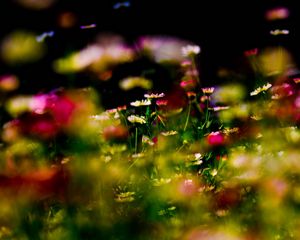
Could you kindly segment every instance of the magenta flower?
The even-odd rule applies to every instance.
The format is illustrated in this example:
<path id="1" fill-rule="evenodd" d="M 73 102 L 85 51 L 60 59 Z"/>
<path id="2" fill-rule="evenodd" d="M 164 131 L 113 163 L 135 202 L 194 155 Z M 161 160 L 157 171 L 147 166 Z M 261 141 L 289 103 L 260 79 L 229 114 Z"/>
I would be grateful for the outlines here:
<path id="1" fill-rule="evenodd" d="M 58 125 L 62 125 L 64 126 L 69 124 L 76 106 L 75 107 L 75 103 L 67 96 L 54 96 L 53 98 L 49 98 L 47 104 L 47 108 L 52 114 L 55 120 Z"/>
<path id="2" fill-rule="evenodd" d="M 224 135 L 220 132 L 218 131 L 216 132 L 211 132 L 207 137 L 207 141 L 209 145 L 213 146 L 217 146 L 224 145 L 225 141 Z"/>

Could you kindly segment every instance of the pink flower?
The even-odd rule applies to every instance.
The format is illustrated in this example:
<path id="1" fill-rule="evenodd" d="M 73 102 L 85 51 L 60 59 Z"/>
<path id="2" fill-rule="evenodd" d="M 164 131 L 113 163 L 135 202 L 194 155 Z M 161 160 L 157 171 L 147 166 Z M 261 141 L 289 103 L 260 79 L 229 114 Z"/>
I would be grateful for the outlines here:
<path id="1" fill-rule="evenodd" d="M 214 146 L 220 146 L 224 144 L 225 143 L 225 139 L 222 133 L 218 131 L 216 132 L 211 132 L 207 137 L 207 141 L 209 145 Z"/>
<path id="2" fill-rule="evenodd" d="M 157 106 L 166 106 L 168 102 L 167 100 L 157 100 L 156 103 Z"/>
<path id="3" fill-rule="evenodd" d="M 194 79 L 190 79 L 188 80 L 184 80 L 180 82 L 180 87 L 186 90 L 187 91 L 195 88 L 197 84 L 196 80 Z"/>

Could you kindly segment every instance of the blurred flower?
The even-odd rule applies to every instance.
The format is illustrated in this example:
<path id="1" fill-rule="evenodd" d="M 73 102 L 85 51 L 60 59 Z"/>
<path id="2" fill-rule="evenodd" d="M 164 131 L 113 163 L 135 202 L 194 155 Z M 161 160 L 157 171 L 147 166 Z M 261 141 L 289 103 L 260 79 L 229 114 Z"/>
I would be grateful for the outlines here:
<path id="1" fill-rule="evenodd" d="M 28 63 L 36 61 L 40 59 L 44 54 L 46 49 L 42 42 L 36 42 L 36 37 L 34 33 L 23 31 L 14 31 L 4 38 L 1 44 L 1 55 L 3 59 L 6 63 L 11 65 Z"/>
<path id="2" fill-rule="evenodd" d="M 244 55 L 247 57 L 256 56 L 258 53 L 258 48 L 253 48 L 255 49 L 251 49 L 244 52 Z"/>
<path id="3" fill-rule="evenodd" d="M 123 111 L 127 109 L 127 107 L 128 106 L 125 105 L 117 107 L 118 112 L 119 111 Z"/>
<path id="4" fill-rule="evenodd" d="M 53 5 L 56 1 L 57 0 L 16 0 L 19 4 L 27 8 L 35 10 L 42 10 L 48 8 Z"/>
<path id="5" fill-rule="evenodd" d="M 125 139 L 127 138 L 129 133 L 128 132 L 127 128 L 121 125 L 117 125 L 119 126 L 109 126 L 105 128 L 104 127 L 103 133 L 104 139 L 107 140 L 120 140 Z"/>
<path id="6" fill-rule="evenodd" d="M 171 130 L 172 131 L 162 132 L 160 133 L 164 136 L 172 136 L 178 134 L 178 132 L 177 131 Z"/>
<path id="7" fill-rule="evenodd" d="M 157 100 L 156 103 L 157 106 L 166 106 L 168 104 L 168 100 Z"/>
<path id="8" fill-rule="evenodd" d="M 294 94 L 295 92 L 295 91 L 291 85 L 287 83 L 283 83 L 283 84 L 275 86 L 273 86 L 271 90 L 272 96 L 271 98 L 274 99 L 280 99 L 286 97 L 288 97 Z"/>
<path id="9" fill-rule="evenodd" d="M 147 136 L 143 135 L 142 138 L 142 143 L 145 143 L 151 146 L 155 145 L 155 143 Z"/>
<path id="10" fill-rule="evenodd" d="M 144 116 L 143 116 L 129 115 L 131 116 L 127 116 L 129 117 L 127 118 L 129 122 L 133 123 L 137 123 L 144 124 L 146 123 L 146 120 Z"/>
<path id="11" fill-rule="evenodd" d="M 151 105 L 151 101 L 148 99 L 146 100 L 144 100 L 132 102 L 129 104 L 132 106 L 138 107 L 142 106 L 146 106 Z"/>
<path id="12" fill-rule="evenodd" d="M 199 54 L 201 49 L 200 48 L 199 46 L 195 45 L 188 45 L 183 47 L 182 48 L 182 52 L 183 56 L 187 57 L 191 57 L 192 56 L 197 55 Z"/>
<path id="13" fill-rule="evenodd" d="M 271 29 L 270 34 L 275 36 L 280 35 L 288 35 L 289 34 L 289 30 L 285 29 L 275 29 L 277 30 L 272 30 Z"/>
<path id="14" fill-rule="evenodd" d="M 95 45 L 93 45 L 84 49 L 77 53 L 74 53 L 69 56 L 65 58 L 60 59 L 54 62 L 54 70 L 60 73 L 64 73 L 75 72 L 80 71 L 89 66 L 94 62 L 100 58 L 103 53 L 103 49 L 99 46 Z"/>
<path id="15" fill-rule="evenodd" d="M 64 58 L 59 59 L 54 62 L 54 70 L 60 73 L 65 73 L 76 72 L 81 71 L 87 68 L 96 73 L 101 73 L 106 72 L 109 68 L 118 64 L 128 62 L 132 60 L 134 56 L 133 50 L 123 44 L 117 44 L 111 43 L 111 45 L 106 45 L 104 46 L 98 43 L 89 46 Z"/>
<path id="16" fill-rule="evenodd" d="M 128 62 L 130 62 L 134 59 L 135 55 L 134 50 L 122 43 L 114 44 L 113 42 L 111 45 L 103 46 L 102 45 L 103 51 L 103 52 L 99 58 L 94 62 L 93 62 L 91 66 L 91 70 L 95 72 L 101 72 L 105 71 L 111 67 L 115 66 L 116 65 Z"/>
<path id="17" fill-rule="evenodd" d="M 31 198 L 34 200 L 40 200 L 55 196 L 58 197 L 64 198 L 64 194 L 68 180 L 68 175 L 67 171 L 57 167 L 47 168 L 43 167 L 35 170 L 27 171 L 26 173 L 13 176 L 0 176 L 0 187 L 2 191 L 8 190 L 7 192 L 16 196 L 24 198 Z"/>
<path id="18" fill-rule="evenodd" d="M 3 141 L 8 142 L 16 142 L 21 136 L 21 124 L 19 120 L 15 119 L 8 122 L 3 125 L 2 136 L 1 136 Z"/>
<path id="19" fill-rule="evenodd" d="M 293 80 L 296 84 L 300 83 L 300 78 L 294 78 Z"/>
<path id="20" fill-rule="evenodd" d="M 250 112 L 250 105 L 245 103 L 243 103 L 231 107 L 227 110 L 225 111 L 221 111 L 219 114 L 220 119 L 225 122 L 229 123 L 234 120 L 242 120 L 244 121 L 248 119 Z"/>
<path id="21" fill-rule="evenodd" d="M 192 67 L 192 63 L 193 64 L 191 60 L 187 59 L 183 60 L 181 63 L 181 67 L 185 68 L 189 68 Z"/>
<path id="22" fill-rule="evenodd" d="M 294 65 L 291 54 L 284 48 L 282 47 L 275 47 L 271 48 L 268 48 L 262 51 L 260 55 L 259 56 L 259 63 L 261 66 L 262 73 L 266 75 L 267 76 L 282 75 L 288 71 L 289 69 L 294 68 Z"/>
<path id="23" fill-rule="evenodd" d="M 257 238 L 250 238 L 246 237 L 244 238 L 237 233 L 234 229 L 230 229 L 227 225 L 224 229 L 224 227 L 220 229 L 221 230 L 210 228 L 212 229 L 205 228 L 201 228 L 201 227 L 193 229 L 189 231 L 185 235 L 182 239 L 185 240 L 250 240 L 259 239 Z"/>
<path id="24" fill-rule="evenodd" d="M 186 46 L 190 44 L 186 41 L 179 39 L 171 37 L 157 36 L 145 36 L 141 38 L 140 38 L 138 42 L 138 46 L 140 50 L 141 50 L 153 57 L 156 62 L 167 62 L 167 61 L 180 63 L 184 60 L 184 56 L 182 56 L 182 49 L 185 45 Z"/>
<path id="25" fill-rule="evenodd" d="M 40 95 L 33 96 L 30 101 L 29 103 L 29 107 L 30 111 L 31 111 L 37 114 L 42 114 L 46 112 L 48 105 L 48 101 L 49 95 L 45 94 L 38 94 Z"/>
<path id="26" fill-rule="evenodd" d="M 276 7 L 278 8 L 271 9 L 266 12 L 265 17 L 267 20 L 271 21 L 284 19 L 288 18 L 290 13 L 288 9 L 284 7 Z"/>
<path id="27" fill-rule="evenodd" d="M 273 203 L 277 204 L 281 202 L 287 193 L 288 193 L 289 189 L 288 183 L 283 179 L 278 178 L 278 177 L 275 176 L 271 178 L 263 181 L 262 184 L 264 186 L 262 186 L 264 193 L 268 195 L 268 199 L 269 197 Z"/>
<path id="28" fill-rule="evenodd" d="M 211 98 L 209 97 L 210 96 L 204 95 L 200 97 L 200 102 L 204 103 L 211 100 Z"/>
<path id="29" fill-rule="evenodd" d="M 196 194 L 197 194 L 199 186 L 198 185 L 193 179 L 183 179 L 179 184 L 178 188 L 178 192 L 181 196 L 186 197 L 190 197 Z"/>
<path id="30" fill-rule="evenodd" d="M 30 106 L 31 98 L 30 96 L 15 96 L 7 101 L 5 106 L 7 111 L 13 116 L 15 117 L 21 114 L 30 110 Z"/>
<path id="31" fill-rule="evenodd" d="M 76 17 L 75 13 L 71 12 L 63 12 L 59 14 L 58 17 L 57 21 L 59 26 L 62 28 L 69 28 L 74 27 L 75 23 L 76 25 L 77 19 L 77 15 Z"/>
<path id="32" fill-rule="evenodd" d="M 213 87 L 205 87 L 207 88 L 202 88 L 202 92 L 205 94 L 212 94 L 214 92 L 215 88 Z"/>
<path id="33" fill-rule="evenodd" d="M 241 200 L 242 195 L 242 191 L 240 187 L 238 186 L 230 186 L 225 188 L 216 194 L 215 203 L 218 209 L 228 209 L 229 207 L 233 207 L 238 205 Z"/>
<path id="34" fill-rule="evenodd" d="M 188 91 L 187 94 L 188 97 L 191 101 L 191 99 L 195 99 L 196 95 L 196 93 L 192 91 Z"/>
<path id="35" fill-rule="evenodd" d="M 27 120 L 30 120 L 30 124 L 29 121 L 26 127 L 28 128 L 24 131 L 31 135 L 42 138 L 43 139 L 48 139 L 53 137 L 56 136 L 59 130 L 59 129 L 55 121 L 51 118 L 45 117 L 42 115 L 35 116 L 33 115 Z"/>
<path id="36" fill-rule="evenodd" d="M 215 106 L 217 107 L 213 107 L 212 110 L 216 112 L 219 111 L 226 110 L 230 108 L 229 106 Z"/>
<path id="37" fill-rule="evenodd" d="M 76 107 L 76 103 L 68 96 L 66 95 L 62 95 L 50 94 L 48 96 L 46 109 L 51 112 L 54 118 L 56 123 L 59 125 L 65 125 L 65 126 L 69 124 L 73 116 Z M 43 98 L 40 99 L 43 101 Z"/>
<path id="38" fill-rule="evenodd" d="M 182 80 L 180 83 L 180 87 L 181 87 L 187 91 L 194 89 L 197 85 L 197 81 L 194 79 L 191 79 L 187 80 Z"/>
<path id="39" fill-rule="evenodd" d="M 7 92 L 16 90 L 19 86 L 19 79 L 14 75 L 4 75 L 0 76 L 0 90 Z"/>
<path id="40" fill-rule="evenodd" d="M 213 101 L 219 103 L 223 103 L 227 104 L 232 103 L 237 103 L 243 100 L 245 96 L 245 89 L 242 85 L 236 84 L 228 84 L 215 89 L 214 93 L 211 96 Z"/>
<path id="41" fill-rule="evenodd" d="M 127 91 L 137 87 L 147 90 L 151 89 L 153 85 L 152 81 L 141 77 L 129 77 L 120 81 L 119 86 L 121 89 Z"/>

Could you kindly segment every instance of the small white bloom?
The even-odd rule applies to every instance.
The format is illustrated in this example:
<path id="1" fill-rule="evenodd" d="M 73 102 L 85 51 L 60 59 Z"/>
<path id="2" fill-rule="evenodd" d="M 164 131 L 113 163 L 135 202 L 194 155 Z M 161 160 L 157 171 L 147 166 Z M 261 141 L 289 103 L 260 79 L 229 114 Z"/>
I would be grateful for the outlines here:
<path id="1" fill-rule="evenodd" d="M 201 153 L 195 153 L 194 156 L 195 156 L 195 160 L 203 159 L 202 158 L 202 157 Z"/>
<path id="2" fill-rule="evenodd" d="M 280 35 L 288 35 L 289 34 L 289 30 L 285 29 L 280 30 L 282 29 L 274 29 L 276 30 L 272 30 L 271 29 L 270 34 L 275 36 Z"/>
<path id="3" fill-rule="evenodd" d="M 213 87 L 205 87 L 207 88 L 202 88 L 203 93 L 206 94 L 212 94 L 214 92 L 215 88 Z"/>
<path id="4" fill-rule="evenodd" d="M 156 94 L 152 93 L 150 94 L 144 94 L 144 97 L 147 98 L 151 99 L 156 98 L 161 98 L 165 96 L 165 94 L 164 93 Z"/>
<path id="5" fill-rule="evenodd" d="M 132 102 L 129 104 L 132 106 L 139 107 L 140 106 L 144 106 L 151 105 L 151 101 L 148 99 L 146 100 L 144 100 Z"/>
<path id="6" fill-rule="evenodd" d="M 215 169 L 214 168 L 211 172 L 211 174 L 213 177 L 217 175 L 218 173 L 219 172 Z"/>
<path id="7" fill-rule="evenodd" d="M 195 45 L 188 45 L 182 48 L 182 52 L 183 56 L 187 57 L 190 56 L 196 55 L 200 53 L 201 50 L 199 46 Z"/>
<path id="8" fill-rule="evenodd" d="M 137 123 L 144 124 L 146 123 L 146 120 L 144 116 L 143 116 L 129 115 L 131 116 L 127 116 L 129 117 L 127 118 L 129 122 L 133 123 Z"/>
<path id="9" fill-rule="evenodd" d="M 142 138 L 142 143 L 145 143 L 151 146 L 153 146 L 155 143 L 147 136 L 143 135 Z"/>
<path id="10" fill-rule="evenodd" d="M 266 84 L 261 87 L 259 87 L 250 93 L 250 96 L 254 96 L 259 94 L 260 93 L 264 91 L 266 91 L 273 86 L 271 85 L 273 84 L 268 83 Z"/>

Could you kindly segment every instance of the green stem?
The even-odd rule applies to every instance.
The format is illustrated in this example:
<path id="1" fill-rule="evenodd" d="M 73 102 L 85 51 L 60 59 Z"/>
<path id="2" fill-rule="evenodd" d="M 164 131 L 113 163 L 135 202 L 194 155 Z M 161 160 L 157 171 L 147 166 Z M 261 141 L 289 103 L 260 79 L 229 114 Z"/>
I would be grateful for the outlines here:
<path id="1" fill-rule="evenodd" d="M 188 112 L 185 124 L 184 128 L 184 132 L 186 129 L 189 121 L 191 109 L 191 103 L 189 103 Z"/>
<path id="2" fill-rule="evenodd" d="M 137 154 L 137 148 L 138 134 L 138 129 L 136 126 L 135 133 L 135 154 Z"/>
<path id="3" fill-rule="evenodd" d="M 207 101 L 209 101 L 207 98 L 206 103 L 206 109 L 205 118 L 205 122 L 206 124 L 209 119 L 209 109 L 208 111 L 209 102 Z"/>

